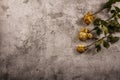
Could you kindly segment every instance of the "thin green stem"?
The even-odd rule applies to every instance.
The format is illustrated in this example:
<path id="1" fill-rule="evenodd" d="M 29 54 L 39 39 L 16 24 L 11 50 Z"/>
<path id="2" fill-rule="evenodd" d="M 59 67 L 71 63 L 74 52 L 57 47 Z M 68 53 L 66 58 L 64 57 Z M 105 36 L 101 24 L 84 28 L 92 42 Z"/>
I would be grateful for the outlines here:
<path id="1" fill-rule="evenodd" d="M 94 27 L 93 29 L 89 31 L 89 33 L 93 32 L 95 29 Z"/>
<path id="2" fill-rule="evenodd" d="M 103 8 L 93 14 L 91 15 L 95 15 L 99 13 L 105 9 Z"/>
<path id="3" fill-rule="evenodd" d="M 105 36 L 97 40 L 90 44 L 86 46 L 87 48 L 93 45 L 98 41 L 102 40 L 107 37 L 110 35 L 106 36 Z"/>
<path id="4" fill-rule="evenodd" d="M 115 17 L 113 16 L 112 16 L 105 21 L 109 21 L 113 18 Z"/>

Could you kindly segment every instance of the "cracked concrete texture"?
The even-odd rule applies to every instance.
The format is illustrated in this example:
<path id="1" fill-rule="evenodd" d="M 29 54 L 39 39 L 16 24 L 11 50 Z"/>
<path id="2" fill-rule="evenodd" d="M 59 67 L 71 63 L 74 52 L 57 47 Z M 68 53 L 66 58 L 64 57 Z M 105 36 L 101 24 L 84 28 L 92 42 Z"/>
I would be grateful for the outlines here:
<path id="1" fill-rule="evenodd" d="M 94 12 L 100 9 L 101 7 L 107 0 L 0 0 L 0 80 L 120 80 L 120 42 L 117 43 L 110 47 L 108 50 L 104 49 L 98 54 L 92 55 L 97 52 L 95 52 L 94 48 L 88 51 L 83 54 L 80 54 L 75 51 L 75 46 L 78 44 L 82 43 L 87 44 L 91 42 L 91 41 L 86 42 L 82 42 L 77 39 L 77 35 L 79 31 L 80 27 L 82 27 L 87 26 L 80 20 L 87 11 L 91 11 Z M 106 15 L 106 11 L 103 11 L 99 16 L 102 17 L 106 18 L 110 15 Z M 92 28 L 91 24 L 88 28 Z M 120 6 L 119 4 L 116 5 Z"/>

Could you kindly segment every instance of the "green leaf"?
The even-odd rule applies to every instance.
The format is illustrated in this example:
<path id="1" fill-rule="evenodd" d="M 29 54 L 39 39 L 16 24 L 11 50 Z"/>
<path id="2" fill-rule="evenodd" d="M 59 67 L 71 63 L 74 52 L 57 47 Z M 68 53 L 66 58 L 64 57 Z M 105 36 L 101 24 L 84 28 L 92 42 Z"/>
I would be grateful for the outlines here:
<path id="1" fill-rule="evenodd" d="M 98 27 L 96 31 L 97 35 L 100 35 L 102 32 L 102 30 Z"/>
<path id="2" fill-rule="evenodd" d="M 96 19 L 95 19 L 93 23 L 95 27 L 96 27 L 100 26 L 100 22 L 101 20 L 102 19 L 98 18 Z"/>
<path id="3" fill-rule="evenodd" d="M 107 26 L 108 26 L 108 22 L 103 20 L 101 20 L 101 24 Z"/>
<path id="4" fill-rule="evenodd" d="M 107 26 L 108 30 L 109 33 L 114 33 L 119 31 L 120 29 L 120 25 L 118 21 L 119 20 L 112 20 L 108 23 L 110 23 L 108 27 Z"/>
<path id="5" fill-rule="evenodd" d="M 104 40 L 98 40 L 97 42 L 96 40 L 95 47 L 97 50 L 97 52 L 101 51 L 101 45 L 103 41 Z"/>
<path id="6" fill-rule="evenodd" d="M 115 33 L 115 29 L 114 26 L 110 25 L 108 27 L 108 31 L 110 34 Z"/>
<path id="7" fill-rule="evenodd" d="M 119 37 L 108 36 L 110 37 L 107 38 L 107 42 L 108 41 L 112 44 L 117 42 L 118 40 L 119 42 Z"/>
<path id="8" fill-rule="evenodd" d="M 120 2 L 120 0 L 115 0 L 116 2 Z"/>
<path id="9" fill-rule="evenodd" d="M 104 47 L 108 49 L 110 46 L 109 42 L 105 41 L 104 40 L 103 45 Z"/>
<path id="10" fill-rule="evenodd" d="M 114 43 L 118 41 L 119 39 L 119 37 L 113 37 L 111 41 L 111 43 Z"/>
<path id="11" fill-rule="evenodd" d="M 120 8 L 115 6 L 116 11 L 119 12 L 120 12 Z"/>
<path id="12" fill-rule="evenodd" d="M 119 19 L 120 18 L 120 14 L 118 14 Z"/>
<path id="13" fill-rule="evenodd" d="M 102 28 L 105 35 L 108 33 L 108 28 L 107 27 L 103 25 Z"/>
<path id="14" fill-rule="evenodd" d="M 107 2 L 104 6 L 103 8 L 111 8 L 112 3 L 111 2 Z"/>
<path id="15" fill-rule="evenodd" d="M 97 46 L 102 44 L 103 40 L 102 39 L 97 41 L 96 41 L 95 45 Z"/>
<path id="16" fill-rule="evenodd" d="M 99 45 L 100 46 L 96 46 L 97 52 L 101 51 L 101 46 Z"/>
<path id="17" fill-rule="evenodd" d="M 103 8 L 111 8 L 112 4 L 117 3 L 115 2 L 120 2 L 120 0 L 109 0 L 104 6 Z"/>

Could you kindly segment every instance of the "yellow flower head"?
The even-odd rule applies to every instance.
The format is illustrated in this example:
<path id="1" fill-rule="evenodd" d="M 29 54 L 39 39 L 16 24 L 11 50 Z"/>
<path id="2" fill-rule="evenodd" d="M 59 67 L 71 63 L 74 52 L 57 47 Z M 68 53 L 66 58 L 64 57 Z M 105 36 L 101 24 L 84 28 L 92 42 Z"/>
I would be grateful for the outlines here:
<path id="1" fill-rule="evenodd" d="M 90 33 L 87 34 L 87 35 L 89 39 L 93 38 L 93 35 Z"/>
<path id="2" fill-rule="evenodd" d="M 83 18 L 84 22 L 88 25 L 93 22 L 94 18 L 94 17 L 89 11 Z"/>
<path id="3" fill-rule="evenodd" d="M 83 32 L 80 32 L 78 36 L 79 39 L 83 41 L 87 40 L 88 36 L 87 33 Z"/>
<path id="4" fill-rule="evenodd" d="M 81 27 L 80 32 L 82 32 L 88 33 L 89 32 L 88 28 L 84 27 L 86 28 L 82 28 Z"/>
<path id="5" fill-rule="evenodd" d="M 77 51 L 81 53 L 86 51 L 86 46 L 84 45 L 78 45 L 76 49 Z"/>

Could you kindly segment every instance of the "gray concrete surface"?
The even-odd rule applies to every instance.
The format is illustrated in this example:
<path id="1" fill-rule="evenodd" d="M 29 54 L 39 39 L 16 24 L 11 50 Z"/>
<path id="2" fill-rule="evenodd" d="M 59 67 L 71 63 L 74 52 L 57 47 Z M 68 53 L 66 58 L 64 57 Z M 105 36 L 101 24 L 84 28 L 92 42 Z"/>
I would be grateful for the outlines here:
<path id="1" fill-rule="evenodd" d="M 111 46 L 108 50 L 104 49 L 100 52 L 98 54 L 94 54 L 96 53 L 94 48 L 90 50 L 89 50 L 83 54 L 80 54 L 75 51 L 75 46 L 80 43 L 87 44 L 93 41 L 89 40 L 88 42 L 82 42 L 78 40 L 77 35 L 79 31 L 80 27 L 82 27 L 87 26 L 80 20 L 87 11 L 91 11 L 94 12 L 100 9 L 101 7 L 107 0 L 0 0 L 0 80 L 120 80 L 120 42 L 117 43 Z M 97 16 L 101 17 L 106 18 L 110 15 L 106 15 L 106 11 L 103 11 L 102 13 Z M 92 28 L 91 24 L 88 28 Z M 120 6 L 119 4 L 116 5 Z M 103 14 L 105 15 L 100 15 Z"/>

